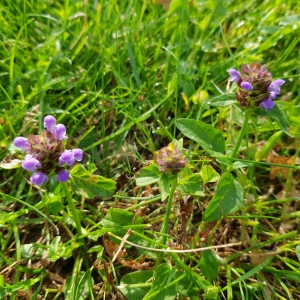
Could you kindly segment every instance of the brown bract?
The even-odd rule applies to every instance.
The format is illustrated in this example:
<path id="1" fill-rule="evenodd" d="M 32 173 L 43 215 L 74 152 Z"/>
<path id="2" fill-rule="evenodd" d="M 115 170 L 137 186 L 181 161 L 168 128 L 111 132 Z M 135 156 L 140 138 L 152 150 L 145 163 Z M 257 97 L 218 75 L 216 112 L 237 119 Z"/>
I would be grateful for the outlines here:
<path id="1" fill-rule="evenodd" d="M 272 76 L 266 67 L 257 62 L 251 64 L 250 67 L 246 64 L 243 64 L 241 68 L 241 72 L 239 81 L 237 83 L 240 89 L 236 93 L 236 98 L 244 108 L 250 107 L 259 107 L 261 102 L 269 97 L 270 93 L 268 89 L 272 81 Z M 242 88 L 241 85 L 242 82 L 249 82 L 253 86 L 253 90 L 249 91 Z"/>
<path id="2" fill-rule="evenodd" d="M 177 147 L 174 143 L 170 143 L 168 146 L 163 148 L 158 151 L 156 151 L 154 156 L 153 158 L 155 162 L 158 166 L 160 172 L 165 173 L 171 172 L 169 173 L 174 174 L 178 173 L 182 168 L 183 168 L 187 165 L 188 161 L 187 159 Z"/>

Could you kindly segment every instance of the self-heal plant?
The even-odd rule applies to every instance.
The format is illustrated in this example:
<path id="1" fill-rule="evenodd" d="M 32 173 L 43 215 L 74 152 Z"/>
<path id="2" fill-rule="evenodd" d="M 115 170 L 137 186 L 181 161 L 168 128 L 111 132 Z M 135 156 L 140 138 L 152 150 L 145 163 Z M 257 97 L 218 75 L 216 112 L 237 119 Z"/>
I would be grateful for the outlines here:
<path id="1" fill-rule="evenodd" d="M 23 168 L 33 173 L 29 180 L 34 184 L 41 185 L 49 180 L 48 176 L 56 173 L 56 179 L 61 182 L 65 182 L 70 179 L 69 171 L 65 169 L 65 165 L 70 166 L 76 161 L 81 161 L 83 153 L 81 149 L 77 148 L 70 150 L 65 149 L 63 141 L 68 138 L 66 135 L 66 127 L 62 124 L 56 124 L 56 120 L 53 116 L 49 115 L 44 118 L 44 126 L 47 130 L 43 130 L 39 135 L 30 134 L 27 138 L 23 137 L 18 137 L 14 139 L 14 145 L 19 148 L 21 148 L 21 151 L 27 153 L 24 158 L 22 165 Z"/>
<path id="2" fill-rule="evenodd" d="M 253 63 L 249 66 L 247 64 L 243 64 L 240 72 L 235 69 L 230 69 L 229 72 L 230 77 L 228 81 L 232 81 L 236 83 L 238 87 L 237 91 L 235 93 L 237 99 L 242 107 L 247 108 L 253 108 L 257 107 L 264 108 L 268 111 L 274 107 L 274 103 L 273 101 L 280 92 L 280 87 L 286 82 L 280 78 L 272 82 L 272 76 L 266 67 L 257 62 Z"/>

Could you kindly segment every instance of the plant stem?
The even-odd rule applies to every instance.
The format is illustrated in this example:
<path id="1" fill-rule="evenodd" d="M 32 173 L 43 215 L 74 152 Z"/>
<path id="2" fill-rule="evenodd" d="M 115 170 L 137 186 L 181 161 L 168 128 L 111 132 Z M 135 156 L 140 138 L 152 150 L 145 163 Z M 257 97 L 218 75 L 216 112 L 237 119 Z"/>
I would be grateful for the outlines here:
<path id="1" fill-rule="evenodd" d="M 82 235 L 83 234 L 80 217 L 79 217 L 71 195 L 67 184 L 68 183 L 64 182 L 62 184 L 63 189 L 73 216 L 73 218 L 75 222 L 77 231 L 77 235 L 78 235 L 80 239 Z M 86 268 L 88 269 L 89 267 L 89 262 L 86 256 L 84 256 L 84 263 Z M 83 245 L 82 245 L 84 253 L 86 253 L 86 246 L 84 242 Z"/>
<path id="2" fill-rule="evenodd" d="M 64 192 L 68 202 L 68 204 L 71 210 L 73 217 L 73 218 L 75 222 L 78 235 L 81 236 L 82 234 L 82 229 L 80 219 L 76 209 L 71 195 L 67 184 L 66 182 L 63 182 L 62 185 Z"/>
<path id="3" fill-rule="evenodd" d="M 176 187 L 177 187 L 177 174 L 176 176 L 173 180 L 172 179 L 170 192 L 166 208 L 166 211 L 164 219 L 161 230 L 161 233 L 163 233 L 162 242 L 165 246 L 166 244 L 167 236 L 169 224 L 169 220 L 170 216 L 172 203 Z"/>
<path id="4" fill-rule="evenodd" d="M 243 138 L 247 130 L 250 117 L 251 113 L 250 111 L 246 111 L 245 114 L 243 126 L 242 126 L 238 140 L 233 151 L 231 155 L 231 158 L 235 158 L 238 151 Z"/>

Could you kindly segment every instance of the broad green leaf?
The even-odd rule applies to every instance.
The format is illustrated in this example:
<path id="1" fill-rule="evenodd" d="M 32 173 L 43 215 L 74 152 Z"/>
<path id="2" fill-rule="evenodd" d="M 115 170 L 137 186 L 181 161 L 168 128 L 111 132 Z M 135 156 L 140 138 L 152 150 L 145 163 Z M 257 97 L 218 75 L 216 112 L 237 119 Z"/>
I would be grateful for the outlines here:
<path id="1" fill-rule="evenodd" d="M 87 299 L 88 295 L 92 292 L 94 284 L 94 280 L 91 273 L 93 269 L 89 269 L 85 272 L 80 272 L 78 282 L 76 282 L 76 286 L 75 299 L 73 300 L 83 300 Z"/>
<path id="2" fill-rule="evenodd" d="M 70 173 L 72 178 L 70 179 L 72 190 L 77 193 L 87 198 L 94 198 L 98 196 L 104 197 L 106 198 L 111 196 L 115 190 L 116 183 L 114 180 L 110 179 L 97 175 L 95 175 L 87 171 L 83 166 L 79 164 L 72 169 Z"/>
<path id="3" fill-rule="evenodd" d="M 220 264 L 213 251 L 211 250 L 206 250 L 202 252 L 202 253 L 199 266 L 201 270 L 203 275 L 208 279 L 210 280 L 214 280 L 218 277 Z"/>
<path id="4" fill-rule="evenodd" d="M 158 169 L 157 165 L 153 163 L 153 164 L 147 166 L 142 168 L 137 174 L 135 177 L 136 181 L 136 184 L 139 186 L 143 186 L 151 184 L 159 181 L 161 174 L 161 173 Z"/>
<path id="5" fill-rule="evenodd" d="M 112 232 L 116 234 L 121 237 L 123 237 L 127 232 L 129 228 L 132 228 L 133 224 L 137 225 L 142 223 L 142 219 L 140 216 L 136 217 L 134 213 L 118 208 L 110 208 L 107 213 L 105 217 L 100 221 L 100 225 L 106 228 L 107 230 Z M 137 243 L 140 239 L 139 237 L 131 234 L 128 240 Z M 119 244 L 121 242 L 120 241 L 111 237 L 111 238 L 114 242 Z M 136 228 L 135 230 L 138 232 L 142 232 L 143 228 Z"/>
<path id="6" fill-rule="evenodd" d="M 169 11 L 170 14 L 174 14 L 174 13 L 178 15 L 182 21 L 184 21 L 188 22 L 189 20 L 189 11 L 188 0 L 173 0 L 172 2 L 171 0 Z"/>
<path id="7" fill-rule="evenodd" d="M 217 185 L 215 194 L 214 195 L 203 214 L 203 220 L 206 222 L 210 222 L 220 220 L 221 218 L 226 216 L 237 209 L 243 205 L 243 198 L 244 194 L 242 186 L 236 181 L 230 173 L 225 173 L 221 178 Z"/>
<path id="8" fill-rule="evenodd" d="M 289 131 L 289 123 L 285 112 L 275 103 L 275 106 L 269 111 L 264 110 L 266 109 L 255 109 L 254 113 L 261 116 L 267 116 L 275 119 L 282 130 L 282 131 L 286 133 L 287 135 L 292 136 Z"/>
<path id="9" fill-rule="evenodd" d="M 167 175 L 162 173 L 159 182 L 159 186 L 161 191 L 161 195 L 162 199 L 160 200 L 164 201 L 168 196 L 170 191 L 171 178 Z"/>
<path id="10" fill-rule="evenodd" d="M 147 282 L 153 275 L 153 271 L 151 270 L 141 270 L 143 271 L 138 271 L 130 273 L 127 274 L 123 276 L 120 282 L 120 285 L 118 286 L 117 287 L 127 299 L 129 299 L 142 300 L 143 298 L 151 288 L 151 282 L 147 283 Z"/>
<path id="11" fill-rule="evenodd" d="M 194 278 L 186 273 L 184 277 L 180 279 L 179 283 L 178 281 L 177 292 L 184 296 L 190 297 L 197 296 L 203 291 L 203 289 L 199 287 L 199 285 L 195 282 Z M 183 272 L 179 272 L 179 274 L 183 274 Z"/>
<path id="12" fill-rule="evenodd" d="M 204 291 L 204 298 L 202 298 L 206 300 L 210 300 L 221 299 L 218 296 L 219 292 L 220 294 L 221 288 L 218 286 L 211 286 L 207 288 Z"/>
<path id="13" fill-rule="evenodd" d="M 212 166 L 208 165 L 204 165 L 201 169 L 200 174 L 204 182 L 204 183 L 211 182 L 216 182 L 220 177 L 219 173 L 215 171 L 215 170 Z"/>
<path id="14" fill-rule="evenodd" d="M 202 148 L 210 153 L 215 153 L 215 152 L 224 154 L 225 150 L 225 141 L 221 131 L 211 126 L 200 121 L 187 119 L 177 119 L 176 124 L 177 128 L 187 137 L 199 143 Z"/>
<path id="15" fill-rule="evenodd" d="M 81 244 L 74 242 L 70 244 L 63 244 L 61 241 L 61 236 L 58 236 L 54 238 L 49 247 L 49 252 L 48 256 L 51 261 L 54 262 L 61 258 L 66 259 L 72 256 L 74 251 L 75 250 L 81 246 Z"/>
<path id="16" fill-rule="evenodd" d="M 217 96 L 207 100 L 207 103 L 212 106 L 223 107 L 230 105 L 237 102 L 236 98 L 235 93 L 228 93 L 230 94 L 225 94 Z"/>
<path id="17" fill-rule="evenodd" d="M 145 300 L 156 300 L 158 299 L 171 300 L 175 299 L 177 292 L 177 286 L 178 282 L 176 274 L 170 265 L 166 264 L 161 264 L 155 269 L 154 274 L 154 278 L 152 284 L 151 289 L 147 295 L 142 299 Z"/>
<path id="18" fill-rule="evenodd" d="M 191 174 L 193 175 L 186 176 L 178 181 L 178 185 L 175 189 L 183 193 L 188 194 L 201 196 L 205 196 L 204 195 L 202 187 L 202 183 L 203 183 L 199 174 Z"/>
<path id="19" fill-rule="evenodd" d="M 50 197 L 45 206 L 46 209 L 48 214 L 58 215 L 58 214 L 63 208 L 63 204 L 59 195 L 52 195 L 54 196 Z"/>
<path id="20" fill-rule="evenodd" d="M 107 212 L 105 217 L 100 221 L 100 225 L 110 230 L 115 229 L 123 229 L 123 226 L 130 225 L 134 224 L 133 223 L 134 217 L 134 213 L 118 208 L 110 208 Z"/>
<path id="21" fill-rule="evenodd" d="M 50 247 L 48 256 L 51 261 L 57 261 L 55 260 L 59 259 L 59 247 L 61 236 L 58 236 L 54 238 L 50 245 Z"/>

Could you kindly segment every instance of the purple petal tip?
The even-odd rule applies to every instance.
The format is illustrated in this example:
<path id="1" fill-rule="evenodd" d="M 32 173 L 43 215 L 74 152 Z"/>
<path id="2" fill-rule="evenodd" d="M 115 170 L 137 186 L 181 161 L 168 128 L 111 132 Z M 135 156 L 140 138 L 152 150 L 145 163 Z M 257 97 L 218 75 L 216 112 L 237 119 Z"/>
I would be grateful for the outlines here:
<path id="1" fill-rule="evenodd" d="M 251 83 L 245 81 L 241 83 L 241 87 L 244 89 L 249 90 L 253 90 L 253 87 Z"/>

